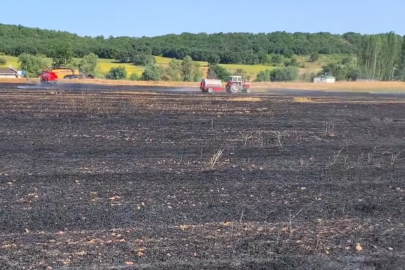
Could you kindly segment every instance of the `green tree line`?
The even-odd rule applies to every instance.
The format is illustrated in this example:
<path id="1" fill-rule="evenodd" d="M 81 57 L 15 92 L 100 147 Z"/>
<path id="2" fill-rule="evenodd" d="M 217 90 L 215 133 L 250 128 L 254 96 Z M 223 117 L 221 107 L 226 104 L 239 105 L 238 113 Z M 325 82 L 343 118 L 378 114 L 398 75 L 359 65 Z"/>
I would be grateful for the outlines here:
<path id="1" fill-rule="evenodd" d="M 131 74 L 130 79 L 132 80 L 155 81 L 182 81 L 191 82 L 200 81 L 203 75 L 198 62 L 193 61 L 190 56 L 185 56 L 183 60 L 172 59 L 169 64 L 166 68 L 162 66 L 158 65 L 154 63 L 150 63 L 146 64 L 144 71 L 140 77 L 135 74 Z M 127 76 L 127 72 L 124 66 L 112 68 L 106 76 L 106 79 L 111 79 L 116 80 L 125 79 Z"/>
<path id="2" fill-rule="evenodd" d="M 91 63 L 96 58 L 106 58 L 115 59 L 119 62 L 145 66 L 146 74 L 144 78 L 157 77 L 162 79 L 181 80 L 190 80 L 184 74 L 173 70 L 179 70 L 177 62 L 171 63 L 170 70 L 163 70 L 157 66 L 154 56 L 163 56 L 184 61 L 187 56 L 193 61 L 207 61 L 215 68 L 218 63 L 263 64 L 277 64 L 282 58 L 291 59 L 290 66 L 296 66 L 293 55 L 308 55 L 311 62 L 317 62 L 320 54 L 347 54 L 348 58 L 339 63 L 329 63 L 323 67 L 322 73 L 328 73 L 333 75 L 339 80 L 371 79 L 376 80 L 405 80 L 405 45 L 404 38 L 392 32 L 372 35 L 362 35 L 358 33 L 351 32 L 340 35 L 322 32 L 318 33 L 293 33 L 279 32 L 254 34 L 250 33 L 232 33 L 200 34 L 183 33 L 179 35 L 172 34 L 154 37 L 98 37 L 80 36 L 66 32 L 0 24 L 0 53 L 8 55 L 18 56 L 38 69 L 43 68 L 44 64 L 26 55 L 53 58 L 53 66 L 69 64 L 82 67 L 90 72 L 95 73 Z M 71 63 L 74 57 L 82 58 L 91 55 L 92 59 L 87 58 L 85 63 Z M 259 77 L 264 80 L 268 80 L 270 73 L 263 73 Z M 279 74 L 289 74 L 285 68 Z M 283 76 L 277 76 L 273 74 L 273 78 L 282 78 Z M 198 75 L 186 75 L 194 77 Z"/>
<path id="3" fill-rule="evenodd" d="M 365 35 L 361 37 L 355 56 L 356 58 L 349 56 L 345 58 L 339 63 L 330 63 L 324 66 L 321 73 L 334 75 L 338 81 L 353 81 L 359 79 L 382 81 L 392 81 L 394 80 L 405 81 L 405 38 L 395 34 L 393 31 L 389 33 L 376 35 Z"/>
<path id="4" fill-rule="evenodd" d="M 293 55 L 308 55 L 312 53 L 327 54 L 354 54 L 363 35 L 355 33 L 349 33 L 342 35 L 327 33 L 293 33 L 279 32 L 254 34 L 250 33 L 219 33 L 211 34 L 201 33 L 197 34 L 185 33 L 178 35 L 172 34 L 154 37 L 115 37 L 111 36 L 107 38 L 103 36 L 91 37 L 87 36 L 83 37 L 67 32 L 25 27 L 20 25 L 8 25 L 0 24 L 0 51 L 8 55 L 18 56 L 24 53 L 34 55 L 42 55 L 53 58 L 59 50 L 68 44 L 73 56 L 80 58 L 91 53 L 95 54 L 100 58 L 116 59 L 120 62 L 131 62 L 142 65 L 153 64 L 153 58 L 147 57 L 152 55 L 181 59 L 188 55 L 195 61 L 206 61 L 213 64 L 218 63 L 262 64 L 267 63 L 269 54 L 283 55 L 289 58 Z"/>

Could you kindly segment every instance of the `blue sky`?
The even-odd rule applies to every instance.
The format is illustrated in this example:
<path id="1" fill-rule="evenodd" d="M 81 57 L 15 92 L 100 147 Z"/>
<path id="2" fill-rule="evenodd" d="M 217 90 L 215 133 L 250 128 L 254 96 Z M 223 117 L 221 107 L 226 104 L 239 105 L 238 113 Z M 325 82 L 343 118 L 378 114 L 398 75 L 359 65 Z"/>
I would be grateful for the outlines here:
<path id="1" fill-rule="evenodd" d="M 317 32 L 322 31 L 336 33 L 343 33 L 351 31 L 363 33 L 378 33 L 392 31 L 405 36 L 405 0 L 342 0 L 336 1 L 306 0 L 286 0 L 282 1 L 266 0 L 251 0 L 247 1 L 233 0 L 165 0 L 152 0 L 148 1 L 136 0 L 91 0 L 43 1 L 21 0 L 19 1 L 2 1 L 0 23 L 7 24 L 20 24 L 25 26 L 67 31 L 83 35 L 94 36 L 98 35 L 111 36 L 153 36 L 174 33 L 190 32 L 195 33 L 204 32 L 208 33 L 221 32 L 271 32 L 276 31 L 299 32 Z"/>

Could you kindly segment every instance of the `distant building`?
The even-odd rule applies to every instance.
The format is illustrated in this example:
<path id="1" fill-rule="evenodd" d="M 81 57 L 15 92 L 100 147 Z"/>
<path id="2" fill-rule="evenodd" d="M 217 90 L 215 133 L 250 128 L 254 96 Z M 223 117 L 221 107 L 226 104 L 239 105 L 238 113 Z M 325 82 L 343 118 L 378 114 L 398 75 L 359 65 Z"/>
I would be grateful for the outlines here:
<path id="1" fill-rule="evenodd" d="M 0 68 L 0 78 L 19 78 L 19 76 L 20 76 L 16 70 L 8 68 Z"/>
<path id="2" fill-rule="evenodd" d="M 335 83 L 336 79 L 334 76 L 328 75 L 320 75 L 322 76 L 317 76 L 313 78 L 313 82 L 316 83 Z"/>

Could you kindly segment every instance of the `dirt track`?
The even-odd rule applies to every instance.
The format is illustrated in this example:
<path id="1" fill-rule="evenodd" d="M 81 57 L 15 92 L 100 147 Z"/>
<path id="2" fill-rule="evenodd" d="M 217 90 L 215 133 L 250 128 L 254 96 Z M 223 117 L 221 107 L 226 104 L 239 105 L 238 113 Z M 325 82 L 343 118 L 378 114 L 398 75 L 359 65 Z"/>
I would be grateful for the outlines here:
<path id="1" fill-rule="evenodd" d="M 181 93 L 87 91 L 83 93 L 75 91 L 26 90 L 4 87 L 0 92 L 0 263 L 1 269 L 348 269 L 401 269 L 405 262 L 404 239 L 405 203 L 404 160 L 405 105 L 402 100 L 361 96 L 298 98 L 266 95 L 253 98 Z M 213 165 L 209 160 L 222 148 L 224 152 Z"/>

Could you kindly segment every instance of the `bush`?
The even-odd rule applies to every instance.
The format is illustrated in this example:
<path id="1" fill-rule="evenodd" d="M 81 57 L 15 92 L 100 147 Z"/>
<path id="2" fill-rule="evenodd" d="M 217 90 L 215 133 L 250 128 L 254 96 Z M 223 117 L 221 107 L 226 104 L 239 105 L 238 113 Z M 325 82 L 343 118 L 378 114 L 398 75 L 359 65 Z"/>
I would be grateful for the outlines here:
<path id="1" fill-rule="evenodd" d="M 152 55 L 135 55 L 132 60 L 133 63 L 138 66 L 145 66 L 151 64 L 155 64 L 156 62 L 156 60 L 154 56 Z"/>
<path id="2" fill-rule="evenodd" d="M 0 58 L 0 65 L 6 65 L 7 64 L 7 60 L 4 58 Z"/>
<path id="3" fill-rule="evenodd" d="M 22 54 L 18 56 L 18 61 L 20 69 L 26 71 L 28 76 L 38 76 L 44 69 L 48 68 L 47 64 L 45 60 L 45 59 L 28 54 Z"/>
<path id="4" fill-rule="evenodd" d="M 106 79 L 116 80 L 125 79 L 127 75 L 127 71 L 126 71 L 125 67 L 118 67 L 116 68 L 111 68 L 108 74 L 105 75 Z"/>
<path id="5" fill-rule="evenodd" d="M 267 70 L 259 72 L 257 76 L 256 81 L 260 82 L 271 81 L 281 82 L 284 81 L 293 81 L 298 79 L 299 75 L 299 73 L 298 68 L 290 66 L 291 67 L 281 68 L 276 68 L 272 70 Z"/>
<path id="6" fill-rule="evenodd" d="M 294 55 L 294 51 L 290 49 L 283 49 L 283 53 L 282 53 L 285 57 L 290 58 Z"/>
<path id="7" fill-rule="evenodd" d="M 282 61 L 282 56 L 277 54 L 273 55 L 272 54 L 271 60 L 271 64 L 276 65 L 280 64 Z"/>
<path id="8" fill-rule="evenodd" d="M 297 68 L 295 67 L 287 67 L 285 68 L 276 68 L 271 71 L 270 77 L 271 81 L 282 82 L 288 81 L 292 81 L 297 80 L 299 76 L 299 72 Z"/>
<path id="9" fill-rule="evenodd" d="M 310 57 L 309 61 L 314 63 L 315 62 L 319 60 L 319 53 L 315 52 L 311 54 Z"/>
<path id="10" fill-rule="evenodd" d="M 92 53 L 91 54 L 84 56 L 82 60 L 78 63 L 77 62 L 77 67 L 79 67 L 80 71 L 81 71 L 86 74 L 90 74 L 93 75 L 95 74 L 98 61 L 98 56 Z"/>
<path id="11" fill-rule="evenodd" d="M 231 75 L 229 71 L 221 66 L 220 66 L 216 64 L 214 65 L 210 65 L 210 66 L 207 72 L 207 78 L 210 79 L 219 79 L 223 81 L 227 81 L 229 76 Z"/>
<path id="12" fill-rule="evenodd" d="M 150 64 L 146 66 L 144 71 L 142 74 L 141 79 L 144 81 L 160 81 L 164 72 L 163 73 L 162 68 L 154 64 Z"/>
<path id="13" fill-rule="evenodd" d="M 294 67 L 298 66 L 298 63 L 296 58 L 294 57 L 293 57 L 290 62 L 289 65 L 292 66 L 296 66 Z"/>
<path id="14" fill-rule="evenodd" d="M 347 65 L 352 63 L 353 62 L 353 58 L 350 56 L 346 56 L 348 57 L 343 58 L 341 62 L 343 65 Z"/>
<path id="15" fill-rule="evenodd" d="M 257 75 L 256 81 L 260 82 L 264 82 L 272 80 L 270 78 L 271 70 L 263 70 L 265 71 L 260 71 Z"/>

